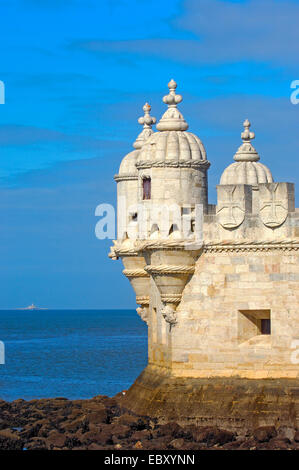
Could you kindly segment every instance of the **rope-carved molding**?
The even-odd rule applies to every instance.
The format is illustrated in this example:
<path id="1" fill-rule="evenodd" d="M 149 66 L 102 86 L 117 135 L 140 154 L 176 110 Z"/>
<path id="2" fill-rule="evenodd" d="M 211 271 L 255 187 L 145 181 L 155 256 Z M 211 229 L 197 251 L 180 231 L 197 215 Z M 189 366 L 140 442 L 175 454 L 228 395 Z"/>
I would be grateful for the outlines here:
<path id="1" fill-rule="evenodd" d="M 131 240 L 125 239 L 127 240 L 121 241 L 117 240 L 113 240 L 113 246 L 110 247 L 110 252 L 108 256 L 115 259 L 116 258 L 124 256 L 138 256 L 138 252 L 136 250 L 136 242 Z"/>
<path id="2" fill-rule="evenodd" d="M 139 161 L 136 164 L 137 169 L 149 168 L 156 167 L 189 168 L 196 169 L 201 169 L 206 170 L 210 167 L 211 163 L 207 160 L 200 160 L 191 162 L 189 161 L 184 162 L 176 160 L 166 160 L 168 161 L 163 160 L 159 161 L 155 160 L 148 161 L 150 160 L 145 160 L 143 161 Z"/>
<path id="3" fill-rule="evenodd" d="M 144 305 L 149 305 L 149 296 L 137 296 L 136 299 L 136 303 L 143 306 Z"/>
<path id="4" fill-rule="evenodd" d="M 139 242 L 136 246 L 136 250 L 141 251 L 160 249 L 164 249 L 183 250 L 189 247 L 194 245 L 194 241 L 192 242 L 188 242 L 184 239 L 176 240 L 170 240 L 164 239 L 166 240 L 153 240 L 139 241 Z M 202 243 L 201 241 L 196 248 L 196 250 L 200 249 L 202 247 Z"/>
<path id="5" fill-rule="evenodd" d="M 182 296 L 182 294 L 162 294 L 161 297 L 162 302 L 166 304 L 170 303 L 175 304 L 179 304 L 181 300 Z"/>
<path id="6" fill-rule="evenodd" d="M 134 269 L 130 270 L 128 269 L 124 269 L 123 272 L 124 275 L 129 278 L 133 278 L 144 277 L 149 278 L 149 274 L 143 269 Z"/>
<path id="7" fill-rule="evenodd" d="M 281 239 L 283 240 L 245 241 L 235 241 L 213 242 L 209 242 L 204 244 L 203 249 L 204 252 L 230 252 L 234 251 L 239 252 L 256 251 L 270 251 L 274 250 L 287 251 L 299 251 L 299 240 Z"/>
<path id="8" fill-rule="evenodd" d="M 159 265 L 155 266 L 151 265 L 149 265 L 144 268 L 146 272 L 147 272 L 152 275 L 158 275 L 162 274 L 162 275 L 183 274 L 193 274 L 195 269 L 195 266 L 189 266 L 181 265 L 183 266 L 167 265 Z"/>
<path id="9" fill-rule="evenodd" d="M 230 252 L 234 251 L 238 252 L 259 251 L 269 251 L 273 250 L 288 251 L 299 251 L 299 239 L 278 239 L 276 240 L 264 240 L 256 241 L 242 240 L 244 241 L 236 240 L 214 241 L 208 241 L 204 243 L 200 243 L 191 250 L 199 253 L 202 249 L 204 252 Z M 138 252 L 160 249 L 165 250 L 169 249 L 176 250 L 184 250 L 192 248 L 189 243 L 182 239 L 183 240 L 157 240 L 137 241 L 134 247 L 126 248 L 119 245 L 112 248 L 116 256 L 138 256 Z"/>
<path id="10" fill-rule="evenodd" d="M 118 174 L 114 175 L 114 179 L 116 182 L 125 181 L 138 180 L 138 176 L 131 174 L 125 174 L 121 175 Z"/>

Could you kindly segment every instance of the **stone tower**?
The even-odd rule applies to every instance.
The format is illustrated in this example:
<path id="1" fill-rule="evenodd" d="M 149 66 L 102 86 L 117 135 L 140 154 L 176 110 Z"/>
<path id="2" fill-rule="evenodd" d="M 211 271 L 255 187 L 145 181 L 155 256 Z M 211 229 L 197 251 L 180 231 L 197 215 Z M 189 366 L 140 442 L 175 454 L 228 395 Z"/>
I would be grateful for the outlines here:
<path id="1" fill-rule="evenodd" d="M 235 162 L 226 168 L 217 187 L 217 205 L 208 204 L 207 187 L 207 170 L 210 166 L 203 144 L 197 136 L 187 132 L 188 125 L 177 107 L 183 98 L 175 93 L 176 83 L 172 80 L 169 84 L 169 94 L 162 99 L 169 107 L 157 125 L 158 132 L 151 132 L 130 160 L 130 174 L 134 175 L 134 185 L 122 187 L 118 193 L 135 202 L 134 223 L 136 237 L 121 233 L 111 250 L 111 258 L 122 258 L 125 268 L 124 273 L 129 279 L 136 293 L 139 314 L 148 326 L 148 366 L 132 386 L 123 400 L 124 405 L 138 413 L 156 415 L 160 420 L 186 422 L 223 424 L 233 429 L 244 425 L 298 423 L 299 376 L 298 371 L 299 349 L 299 212 L 295 207 L 293 183 L 274 183 L 271 171 L 259 161 L 260 157 L 251 142 L 255 136 L 247 119 L 242 134 L 242 143 L 234 157 Z"/>

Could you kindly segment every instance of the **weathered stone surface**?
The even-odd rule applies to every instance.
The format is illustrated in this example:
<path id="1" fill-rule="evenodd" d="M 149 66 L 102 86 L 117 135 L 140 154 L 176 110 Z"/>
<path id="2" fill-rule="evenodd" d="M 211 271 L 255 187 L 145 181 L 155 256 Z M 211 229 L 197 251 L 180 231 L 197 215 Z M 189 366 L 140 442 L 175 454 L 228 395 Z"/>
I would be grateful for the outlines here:
<path id="1" fill-rule="evenodd" d="M 258 380 L 242 379 L 234 377 L 226 378 L 183 378 L 165 374 L 161 375 L 156 368 L 148 366 L 138 378 L 124 397 L 120 400 L 122 405 L 141 415 L 148 414 L 158 419 L 160 423 L 174 421 L 182 426 L 193 423 L 200 426 L 216 426 L 234 431 L 239 431 L 243 428 L 254 429 L 260 426 L 286 426 L 296 428 L 299 424 L 298 419 L 299 403 L 298 398 L 291 396 L 290 391 L 294 386 L 298 385 L 298 381 L 294 379 L 262 379 Z"/>

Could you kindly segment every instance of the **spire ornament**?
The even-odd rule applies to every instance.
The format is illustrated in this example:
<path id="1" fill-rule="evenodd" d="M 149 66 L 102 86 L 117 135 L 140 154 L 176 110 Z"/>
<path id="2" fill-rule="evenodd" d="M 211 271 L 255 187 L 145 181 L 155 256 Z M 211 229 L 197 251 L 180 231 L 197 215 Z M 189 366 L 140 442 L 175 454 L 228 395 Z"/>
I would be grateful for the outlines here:
<path id="1" fill-rule="evenodd" d="M 184 131 L 188 129 L 188 125 L 183 116 L 178 109 L 177 105 L 182 102 L 183 99 L 181 95 L 176 94 L 177 83 L 172 79 L 168 84 L 169 94 L 163 97 L 163 102 L 168 105 L 168 108 L 157 125 L 157 129 L 160 131 Z"/>
<path id="2" fill-rule="evenodd" d="M 156 122 L 156 118 L 150 115 L 151 107 L 147 102 L 143 107 L 144 115 L 138 119 L 138 123 L 144 126 L 142 131 L 138 136 L 136 140 L 132 146 L 136 149 L 141 149 L 142 146 L 147 139 L 152 135 L 153 131 L 152 132 L 152 127 Z"/>
<path id="3" fill-rule="evenodd" d="M 249 120 L 247 119 L 243 122 L 244 130 L 241 134 L 241 136 L 243 143 L 239 148 L 237 152 L 234 157 L 234 160 L 238 162 L 256 162 L 260 160 L 260 158 L 257 152 L 253 146 L 251 142 L 255 137 L 255 133 L 250 131 L 251 124 Z"/>

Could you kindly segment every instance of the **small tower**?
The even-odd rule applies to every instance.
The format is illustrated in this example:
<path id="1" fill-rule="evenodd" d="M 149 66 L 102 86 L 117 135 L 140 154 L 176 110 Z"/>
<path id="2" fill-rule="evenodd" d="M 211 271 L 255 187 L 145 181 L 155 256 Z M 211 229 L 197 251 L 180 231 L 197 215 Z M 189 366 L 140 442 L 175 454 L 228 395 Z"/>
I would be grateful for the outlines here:
<path id="1" fill-rule="evenodd" d="M 205 213 L 207 209 L 208 202 L 207 189 L 207 170 L 210 165 L 207 158 L 205 149 L 200 139 L 195 135 L 187 131 L 188 125 L 177 106 L 183 100 L 182 96 L 176 94 L 177 83 L 172 79 L 168 84 L 169 92 L 163 99 L 168 108 L 157 125 L 158 132 L 152 134 L 150 138 L 144 144 L 137 157 L 136 166 L 138 170 L 138 182 L 139 188 L 138 192 L 139 202 L 143 210 L 143 225 L 139 231 L 141 239 L 149 239 L 184 238 L 180 224 L 181 215 L 189 216 L 190 224 L 190 236 L 192 231 L 192 221 L 196 204 L 202 204 Z M 179 209 L 180 213 L 176 215 L 177 223 L 169 212 Z M 146 228 L 144 222 L 145 217 L 148 223 Z"/>
<path id="2" fill-rule="evenodd" d="M 254 212 L 258 209 L 258 185 L 262 183 L 273 183 L 273 179 L 272 174 L 268 167 L 259 162 L 260 157 L 251 142 L 255 137 L 255 133 L 250 131 L 251 124 L 247 118 L 243 123 L 244 131 L 240 134 L 243 142 L 234 156 L 235 163 L 233 163 L 226 168 L 223 173 L 220 180 L 220 185 L 247 185 L 251 187 L 252 191 L 251 198 L 252 196 L 252 208 Z"/>
<path id="3" fill-rule="evenodd" d="M 137 214 L 138 192 L 138 172 L 136 166 L 136 162 L 142 146 L 153 133 L 152 125 L 156 123 L 156 118 L 150 116 L 151 107 L 147 102 L 143 107 L 144 115 L 138 119 L 139 124 L 143 125 L 143 130 L 138 136 L 133 145 L 135 149 L 124 157 L 120 165 L 119 173 L 113 177 L 117 183 L 117 196 L 118 232 L 117 237 L 118 241 L 123 240 L 127 238 L 136 239 L 137 233 Z"/>
<path id="4" fill-rule="evenodd" d="M 136 162 L 142 146 L 153 133 L 152 125 L 156 123 L 156 119 L 150 115 L 151 107 L 147 102 L 143 108 L 144 115 L 138 119 L 139 124 L 143 125 L 143 130 L 138 136 L 133 145 L 135 149 L 123 158 L 118 173 L 114 178 L 117 183 L 117 238 L 110 252 L 109 257 L 113 259 L 121 258 L 125 267 L 123 274 L 127 277 L 135 292 L 136 296 L 136 303 L 140 305 L 137 309 L 138 313 L 146 323 L 147 319 L 149 300 L 149 274 L 143 269 L 146 263 L 142 254 L 136 251 L 135 241 L 138 236 L 138 172 L 136 166 Z"/>

